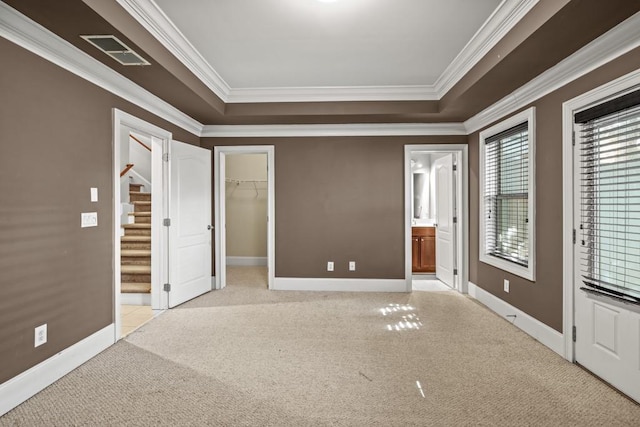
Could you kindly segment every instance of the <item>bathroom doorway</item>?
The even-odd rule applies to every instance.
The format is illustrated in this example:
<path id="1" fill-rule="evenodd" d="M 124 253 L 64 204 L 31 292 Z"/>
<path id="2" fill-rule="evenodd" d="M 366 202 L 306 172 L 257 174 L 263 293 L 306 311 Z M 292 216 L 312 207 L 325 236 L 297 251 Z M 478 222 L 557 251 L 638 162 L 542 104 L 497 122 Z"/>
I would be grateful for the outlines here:
<path id="1" fill-rule="evenodd" d="M 408 292 L 414 290 L 414 283 L 431 287 L 443 286 L 443 289 L 453 289 L 463 293 L 467 293 L 468 283 L 468 162 L 466 145 L 407 145 L 405 149 L 405 272 Z"/>

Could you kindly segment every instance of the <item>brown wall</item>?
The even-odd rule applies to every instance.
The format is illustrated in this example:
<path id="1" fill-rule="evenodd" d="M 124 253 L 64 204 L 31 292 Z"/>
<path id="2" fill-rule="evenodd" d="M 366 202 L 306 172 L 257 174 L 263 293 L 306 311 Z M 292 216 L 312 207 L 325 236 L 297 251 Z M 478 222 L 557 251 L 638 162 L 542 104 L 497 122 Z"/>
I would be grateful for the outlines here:
<path id="1" fill-rule="evenodd" d="M 199 139 L 7 41 L 0 37 L 0 57 L 12 59 L 3 62 L 0 73 L 0 209 L 0 384 L 113 322 L 113 273 L 112 106 L 174 132 L 174 138 L 198 145 Z M 80 212 L 98 211 L 98 227 L 80 229 Z M 48 343 L 34 349 L 34 327 L 48 323 Z M 90 203 L 90 186 L 99 189 L 99 203 Z"/>
<path id="2" fill-rule="evenodd" d="M 562 331 L 563 295 L 562 271 L 563 267 L 562 241 L 563 232 L 562 221 L 562 104 L 567 101 L 621 76 L 640 68 L 640 52 L 639 48 L 536 101 L 527 107 L 536 107 L 536 245 L 536 282 L 529 281 L 479 261 L 478 250 L 479 132 L 472 133 L 469 138 L 470 178 L 470 281 L 558 331 Z M 503 279 L 510 279 L 510 293 L 503 292 Z"/>
<path id="3" fill-rule="evenodd" d="M 404 277 L 404 144 L 427 144 L 466 143 L 467 138 L 463 136 L 432 136 L 426 137 L 240 138 L 202 138 L 202 147 L 232 145 L 274 145 L 275 154 L 276 252 L 276 277 L 323 278 L 365 278 L 398 279 Z M 329 260 L 336 262 L 334 272 L 326 272 L 326 265 Z M 356 261 L 357 272 L 348 272 L 348 261 Z"/>

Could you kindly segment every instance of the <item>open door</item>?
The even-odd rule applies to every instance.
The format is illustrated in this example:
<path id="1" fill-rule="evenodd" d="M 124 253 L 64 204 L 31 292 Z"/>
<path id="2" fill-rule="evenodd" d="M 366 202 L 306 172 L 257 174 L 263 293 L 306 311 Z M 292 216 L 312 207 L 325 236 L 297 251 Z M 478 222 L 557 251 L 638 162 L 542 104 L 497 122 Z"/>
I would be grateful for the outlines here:
<path id="1" fill-rule="evenodd" d="M 171 308 L 200 295 L 212 289 L 211 270 L 212 231 L 211 222 L 211 152 L 212 151 L 172 140 L 170 159 L 170 204 L 169 251 L 170 266 L 169 270 L 170 288 L 168 295 L 168 304 Z"/>
<path id="2" fill-rule="evenodd" d="M 453 180 L 453 154 L 448 154 L 434 161 L 435 176 L 436 222 L 436 277 L 444 283 L 453 288 L 455 287 L 454 278 L 455 242 L 454 204 L 455 200 L 455 186 Z"/>

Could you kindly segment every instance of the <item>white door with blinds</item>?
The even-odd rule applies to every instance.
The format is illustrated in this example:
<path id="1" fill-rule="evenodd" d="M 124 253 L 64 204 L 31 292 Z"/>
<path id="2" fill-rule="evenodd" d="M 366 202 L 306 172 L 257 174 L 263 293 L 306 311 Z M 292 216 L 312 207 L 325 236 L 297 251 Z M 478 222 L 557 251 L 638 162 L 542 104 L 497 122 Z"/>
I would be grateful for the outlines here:
<path id="1" fill-rule="evenodd" d="M 575 358 L 577 362 L 634 399 L 640 402 L 640 90 L 579 112 L 574 117 L 575 144 L 574 151 L 574 221 L 576 228 L 574 294 Z"/>

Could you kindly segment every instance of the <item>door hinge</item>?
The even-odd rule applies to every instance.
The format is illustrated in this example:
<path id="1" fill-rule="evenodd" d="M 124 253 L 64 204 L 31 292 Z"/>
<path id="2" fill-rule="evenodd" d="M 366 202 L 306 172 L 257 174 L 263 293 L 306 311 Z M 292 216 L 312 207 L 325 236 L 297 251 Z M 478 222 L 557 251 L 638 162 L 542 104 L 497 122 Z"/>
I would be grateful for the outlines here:
<path id="1" fill-rule="evenodd" d="M 170 292 L 171 290 L 171 284 L 169 283 L 165 283 L 163 287 L 163 290 L 166 292 Z"/>
<path id="2" fill-rule="evenodd" d="M 458 275 L 458 270 L 456 269 L 453 270 L 453 275 Z"/>
<path id="3" fill-rule="evenodd" d="M 572 146 L 575 146 L 575 132 L 576 131 L 572 132 Z"/>
<path id="4" fill-rule="evenodd" d="M 164 162 L 168 162 L 170 158 L 169 155 L 169 153 L 164 153 L 162 157 L 162 158 Z"/>
<path id="5" fill-rule="evenodd" d="M 457 217 L 453 217 L 453 223 L 456 224 L 457 222 Z"/>
<path id="6" fill-rule="evenodd" d="M 170 218 L 167 218 L 163 219 L 163 226 L 167 226 L 167 227 L 171 226 L 171 220 Z"/>
<path id="7" fill-rule="evenodd" d="M 572 331 L 572 338 L 573 342 L 576 342 L 577 334 L 577 330 L 576 326 L 573 326 Z"/>
<path id="8" fill-rule="evenodd" d="M 577 230 L 573 229 L 573 244 L 577 243 L 576 242 L 576 231 Z"/>
<path id="9" fill-rule="evenodd" d="M 454 172 L 457 171 L 457 166 L 455 163 L 452 167 L 452 169 Z"/>

